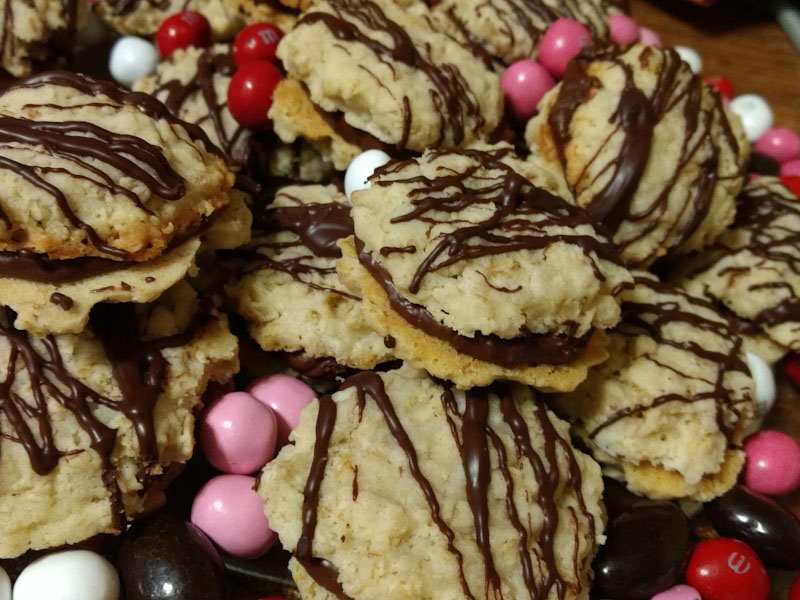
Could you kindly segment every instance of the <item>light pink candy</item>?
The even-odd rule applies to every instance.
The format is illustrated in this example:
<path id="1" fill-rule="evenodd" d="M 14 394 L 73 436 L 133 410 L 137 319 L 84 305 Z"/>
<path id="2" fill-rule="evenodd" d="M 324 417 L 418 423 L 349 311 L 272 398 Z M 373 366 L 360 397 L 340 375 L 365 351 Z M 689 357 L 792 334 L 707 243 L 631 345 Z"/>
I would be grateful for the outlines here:
<path id="1" fill-rule="evenodd" d="M 200 433 L 201 448 L 208 461 L 217 469 L 226 473 L 246 475 L 258 471 L 274 456 L 277 438 L 277 421 L 272 409 L 247 392 L 233 392 L 221 396 L 209 407 L 202 419 Z"/>
<path id="2" fill-rule="evenodd" d="M 535 61 L 529 60 L 520 60 L 509 66 L 501 76 L 501 87 L 509 104 L 518 120 L 527 122 L 536 112 L 536 107 L 544 95 L 555 86 L 555 81 L 543 66 Z"/>
<path id="3" fill-rule="evenodd" d="M 573 19 L 561 18 L 552 23 L 543 36 L 540 43 L 538 61 L 550 74 L 557 78 L 563 78 L 568 62 L 579 53 L 581 49 L 592 42 L 591 33 L 585 26 Z"/>
<path id="4" fill-rule="evenodd" d="M 652 600 L 701 600 L 701 596 L 693 587 L 686 585 L 677 585 L 652 597 Z"/>
<path id="5" fill-rule="evenodd" d="M 781 432 L 770 430 L 763 430 L 750 437 L 745 443 L 746 462 L 744 476 L 744 482 L 747 487 L 758 493 L 769 495 L 779 495 L 791 492 L 800 486 L 800 445 L 791 437 Z"/>
<path id="6" fill-rule="evenodd" d="M 640 32 L 640 28 L 630 16 L 622 14 L 609 16 L 608 20 L 610 39 L 616 44 L 621 45 L 625 45 L 639 40 Z"/>
<path id="7" fill-rule="evenodd" d="M 276 535 L 271 529 L 264 513 L 264 503 L 254 489 L 255 478 L 243 475 L 221 475 L 211 479 L 198 493 L 192 505 L 191 522 L 198 527 L 225 552 L 241 558 L 255 558 L 267 552 L 276 540 Z"/>
<path id="8" fill-rule="evenodd" d="M 278 374 L 258 379 L 247 388 L 247 392 L 254 396 L 273 410 L 277 419 L 278 429 L 278 444 L 280 448 L 287 443 L 289 435 L 299 422 L 299 416 L 303 408 L 309 404 L 316 396 L 315 391 L 300 380 L 290 376 Z"/>
<path id="9" fill-rule="evenodd" d="M 653 30 L 647 27 L 640 27 L 639 31 L 640 33 L 639 37 L 639 41 L 643 44 L 658 47 L 662 47 L 662 41 L 659 35 Z"/>
<path id="10" fill-rule="evenodd" d="M 780 163 L 784 163 L 800 157 L 800 137 L 788 128 L 783 127 L 770 129 L 765 133 L 755 142 L 754 147 L 757 152 L 771 157 Z"/>
<path id="11" fill-rule="evenodd" d="M 800 176 L 800 159 L 796 159 L 785 162 L 780 166 L 780 176 Z"/>

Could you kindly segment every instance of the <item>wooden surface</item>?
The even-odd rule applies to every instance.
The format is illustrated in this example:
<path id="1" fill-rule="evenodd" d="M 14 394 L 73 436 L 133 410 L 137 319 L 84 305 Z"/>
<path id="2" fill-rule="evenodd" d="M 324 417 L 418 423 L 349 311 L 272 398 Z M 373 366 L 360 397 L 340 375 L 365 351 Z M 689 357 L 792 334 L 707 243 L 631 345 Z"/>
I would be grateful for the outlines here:
<path id="1" fill-rule="evenodd" d="M 733 83 L 735 94 L 756 93 L 766 98 L 775 113 L 775 125 L 789 127 L 800 134 L 800 56 L 772 17 L 736 0 L 720 0 L 711 7 L 702 7 L 680 0 L 632 0 L 632 15 L 639 24 L 650 27 L 660 34 L 665 44 L 690 46 L 700 54 L 704 63 L 704 75 L 718 74 L 727 76 Z"/>

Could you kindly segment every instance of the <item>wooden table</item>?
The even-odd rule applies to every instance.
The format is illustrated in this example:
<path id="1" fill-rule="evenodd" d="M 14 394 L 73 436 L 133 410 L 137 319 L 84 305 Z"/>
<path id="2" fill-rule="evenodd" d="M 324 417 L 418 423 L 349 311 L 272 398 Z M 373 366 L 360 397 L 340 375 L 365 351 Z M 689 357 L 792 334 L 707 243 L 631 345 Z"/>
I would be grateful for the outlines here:
<path id="1" fill-rule="evenodd" d="M 770 14 L 760 12 L 735 0 L 720 0 L 712 7 L 702 7 L 680 0 L 632 0 L 632 15 L 640 25 L 648 26 L 660 33 L 665 44 L 690 46 L 699 52 L 704 62 L 704 75 L 718 74 L 727 76 L 732 82 L 736 94 L 755 93 L 765 97 L 775 113 L 775 125 L 789 127 L 800 134 L 800 56 Z"/>

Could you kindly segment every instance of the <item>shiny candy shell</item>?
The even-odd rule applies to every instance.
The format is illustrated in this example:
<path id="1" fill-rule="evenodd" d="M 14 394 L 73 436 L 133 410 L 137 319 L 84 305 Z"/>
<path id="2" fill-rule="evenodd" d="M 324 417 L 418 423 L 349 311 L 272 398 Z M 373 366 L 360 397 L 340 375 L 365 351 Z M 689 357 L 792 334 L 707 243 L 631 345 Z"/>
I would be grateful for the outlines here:
<path id="1" fill-rule="evenodd" d="M 643 44 L 657 47 L 661 47 L 663 44 L 660 36 L 653 29 L 646 27 L 640 27 L 639 41 Z"/>
<path id="2" fill-rule="evenodd" d="M 764 430 L 755 434 L 746 440 L 744 447 L 746 455 L 746 462 L 744 472 L 744 482 L 747 487 L 755 492 L 767 495 L 779 495 L 791 492 L 800 486 L 800 445 L 790 436 L 782 432 L 770 430 Z"/>
<path id="3" fill-rule="evenodd" d="M 648 600 L 655 594 L 665 590 L 675 583 L 680 575 L 690 546 L 690 530 L 689 523 L 683 512 L 674 504 L 665 503 L 635 507 L 619 515 L 611 520 L 607 529 L 607 542 L 601 548 L 593 564 L 597 597 L 618 600 Z"/>
<path id="4" fill-rule="evenodd" d="M 794 159 L 783 163 L 780 167 L 780 175 L 783 177 L 795 176 L 800 176 L 800 159 Z"/>
<path id="5" fill-rule="evenodd" d="M 191 46 L 200 47 L 207 47 L 211 41 L 211 27 L 207 18 L 200 13 L 193 11 L 182 11 L 166 19 L 159 28 L 156 34 L 156 44 L 160 53 L 165 57 L 169 57 L 175 50 L 187 48 Z"/>
<path id="6" fill-rule="evenodd" d="M 284 34 L 278 27 L 268 23 L 257 23 L 240 30 L 235 39 L 232 53 L 235 64 L 240 67 L 255 60 L 265 60 L 270 61 L 275 59 L 277 47 Z"/>
<path id="7" fill-rule="evenodd" d="M 729 78 L 721 75 L 711 75 L 704 78 L 704 82 L 711 86 L 719 92 L 723 98 L 729 100 L 733 98 L 734 91 L 733 90 L 733 86 Z"/>
<path id="8" fill-rule="evenodd" d="M 211 465 L 223 472 L 235 474 L 251 474 L 261 469 L 274 456 L 277 437 L 277 420 L 271 408 L 245 392 L 233 392 L 222 396 L 212 403 L 203 416 L 200 431 L 201 449 Z"/>
<path id="9" fill-rule="evenodd" d="M 800 523 L 793 515 L 770 499 L 753 494 L 741 486 L 736 486 L 727 493 L 704 506 L 704 511 L 719 534 L 726 537 L 733 537 L 745 542 L 754 550 L 767 566 L 792 570 L 800 569 Z"/>
<path id="10" fill-rule="evenodd" d="M 755 94 L 745 94 L 732 98 L 729 109 L 740 117 L 746 136 L 749 141 L 754 142 L 771 128 L 773 124 L 773 112 L 764 98 Z"/>
<path id="11" fill-rule="evenodd" d="M 264 513 L 264 504 L 254 488 L 256 482 L 255 478 L 243 475 L 220 475 L 210 480 L 198 493 L 193 502 L 191 512 L 191 521 L 224 551 L 234 556 L 247 559 L 256 558 L 267 552 L 276 540 L 276 534 L 270 529 L 268 521 Z"/>
<path id="12" fill-rule="evenodd" d="M 701 600 L 700 595 L 695 589 L 690 586 L 684 585 L 677 585 L 652 597 L 652 600 Z"/>
<path id="13" fill-rule="evenodd" d="M 256 130 L 266 127 L 269 123 L 268 113 L 272 105 L 273 95 L 275 89 L 282 78 L 280 71 L 272 63 L 262 60 L 257 60 L 248 63 L 239 68 L 230 81 L 227 95 L 228 107 L 232 115 L 243 127 Z"/>
<path id="14" fill-rule="evenodd" d="M 746 360 L 752 377 L 755 383 L 756 399 L 758 417 L 762 418 L 767 414 L 774 404 L 776 396 L 776 386 L 772 368 L 758 355 L 748 351 L 746 354 Z"/>
<path id="15" fill-rule="evenodd" d="M 109 70 L 112 76 L 119 84 L 130 87 L 139 79 L 150 75 L 154 72 L 159 61 L 159 55 L 154 45 L 145 39 L 133 36 L 122 36 L 113 46 L 109 56 Z"/>
<path id="16" fill-rule="evenodd" d="M 799 573 L 791 587 L 789 591 L 789 595 L 788 600 L 800 600 L 800 575 Z"/>
<path id="17" fill-rule="evenodd" d="M 190 523 L 169 515 L 161 514 L 151 519 L 137 523 L 126 533 L 119 557 L 120 571 L 128 600 L 226 600 L 227 596 L 225 569 L 216 548 L 200 529 Z"/>
<path id="18" fill-rule="evenodd" d="M 273 410 L 277 419 L 278 429 L 278 445 L 282 446 L 288 443 L 289 434 L 298 424 L 301 411 L 316 398 L 316 392 L 306 384 L 296 378 L 285 375 L 277 374 L 256 380 L 247 388 L 247 392 L 254 396 Z"/>
<path id="19" fill-rule="evenodd" d="M 730 538 L 720 538 L 698 542 L 693 552 L 686 570 L 687 583 L 696 589 L 704 600 L 767 600 L 770 592 L 770 581 L 764 565 L 754 551 L 746 543 Z"/>
<path id="20" fill-rule="evenodd" d="M 583 25 L 574 19 L 560 18 L 553 22 L 542 37 L 539 48 L 538 61 L 550 74 L 557 78 L 562 78 L 566 70 L 567 63 L 580 52 L 582 48 L 592 43 L 591 32 Z"/>
<path id="21" fill-rule="evenodd" d="M 548 91 L 555 86 L 555 81 L 545 68 L 535 61 L 529 60 L 522 60 L 514 63 L 507 68 L 501 76 L 501 87 L 508 103 L 512 109 L 518 121 L 524 122 L 531 118 L 536 112 L 536 108 L 539 102 Z"/>
<path id="22" fill-rule="evenodd" d="M 390 156 L 381 150 L 375 149 L 367 150 L 356 156 L 347 168 L 344 179 L 344 187 L 347 200 L 350 201 L 353 192 L 369 188 L 371 184 L 368 179 L 374 172 L 378 168 L 386 164 L 391 160 Z"/>
<path id="23" fill-rule="evenodd" d="M 0 566 L 0 600 L 11 600 L 12 596 L 12 590 L 10 578 L 4 569 Z"/>
<path id="24" fill-rule="evenodd" d="M 68 550 L 47 555 L 34 561 L 21 572 L 14 585 L 12 597 L 16 600 L 118 600 L 120 593 L 120 582 L 114 567 L 104 558 L 98 554 L 85 550 Z"/>
<path id="25" fill-rule="evenodd" d="M 800 197 L 800 176 L 785 176 L 780 178 L 781 182 L 796 196 Z"/>
<path id="26" fill-rule="evenodd" d="M 783 127 L 778 128 L 772 128 L 759 137 L 754 146 L 755 151 L 771 157 L 779 163 L 784 163 L 800 157 L 800 137 L 790 129 Z"/>
<path id="27" fill-rule="evenodd" d="M 640 32 L 639 27 L 636 23 L 630 16 L 621 14 L 612 15 L 608 18 L 609 32 L 610 39 L 617 45 L 624 45 L 635 42 L 639 39 Z"/>
<path id="28" fill-rule="evenodd" d="M 691 69 L 696 74 L 701 73 L 703 68 L 703 62 L 698 52 L 692 48 L 687 46 L 675 46 L 674 49 L 685 63 L 687 63 Z"/>

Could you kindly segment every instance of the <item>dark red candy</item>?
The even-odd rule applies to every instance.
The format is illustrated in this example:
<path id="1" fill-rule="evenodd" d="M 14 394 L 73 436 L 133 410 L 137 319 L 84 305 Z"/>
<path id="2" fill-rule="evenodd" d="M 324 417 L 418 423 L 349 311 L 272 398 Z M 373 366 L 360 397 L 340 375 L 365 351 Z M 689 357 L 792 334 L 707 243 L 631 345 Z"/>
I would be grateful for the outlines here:
<path id="1" fill-rule="evenodd" d="M 750 493 L 746 488 L 736 486 L 726 494 L 705 505 L 704 510 L 720 536 L 735 538 L 747 543 L 758 555 L 767 566 L 792 570 L 800 569 L 800 524 L 793 515 L 769 499 Z"/>
<path id="2" fill-rule="evenodd" d="M 727 77 L 720 75 L 711 75 L 704 78 L 705 82 L 713 87 L 725 98 L 729 100 L 733 98 L 733 87 L 731 82 Z"/>
<path id="3" fill-rule="evenodd" d="M 800 600 L 800 575 L 799 573 L 790 589 L 789 593 L 788 600 Z"/>
<path id="4" fill-rule="evenodd" d="M 284 34 L 278 27 L 267 23 L 256 23 L 241 30 L 235 39 L 233 49 L 233 59 L 236 65 L 240 67 L 255 60 L 265 60 L 270 61 L 275 58 L 277 47 Z"/>
<path id="5" fill-rule="evenodd" d="M 698 542 L 690 559 L 686 572 L 686 581 L 699 592 L 704 600 L 767 600 L 770 593 L 770 582 L 766 569 L 755 551 L 742 541 L 730 538 L 720 538 Z"/>
<path id="6" fill-rule="evenodd" d="M 800 176 L 792 175 L 785 175 L 780 178 L 781 182 L 796 196 L 800 197 Z M 796 384 L 798 380 L 794 380 Z"/>
<path id="7" fill-rule="evenodd" d="M 607 529 L 607 542 L 601 548 L 593 564 L 595 583 L 593 590 L 598 598 L 611 598 L 615 600 L 648 600 L 654 595 L 665 590 L 675 583 L 681 574 L 690 546 L 690 525 L 684 513 L 673 503 L 638 506 L 622 513 L 612 519 Z"/>
<path id="8" fill-rule="evenodd" d="M 784 365 L 785 371 L 790 380 L 797 386 L 800 387 L 800 356 L 798 353 L 792 352 L 785 358 Z"/>
<path id="9" fill-rule="evenodd" d="M 243 126 L 250 129 L 260 129 L 266 127 L 269 122 L 267 114 L 272 104 L 272 98 L 275 89 L 282 77 L 280 72 L 274 65 L 267 61 L 258 60 L 245 64 L 234 75 L 229 85 L 227 100 L 229 109 L 234 118 Z"/>
<path id="10" fill-rule="evenodd" d="M 208 538 L 194 525 L 172 516 L 161 514 L 149 520 L 135 524 L 126 535 L 119 555 L 119 569 L 127 600 L 227 600 L 227 589 L 224 566 L 218 553 Z"/>
<path id="11" fill-rule="evenodd" d="M 211 29 L 210 24 L 206 17 L 195 11 L 183 11 L 168 18 L 163 22 L 156 34 L 156 44 L 159 51 L 164 57 L 170 56 L 175 50 L 187 48 L 191 46 L 200 47 L 208 46 L 211 41 Z"/>

